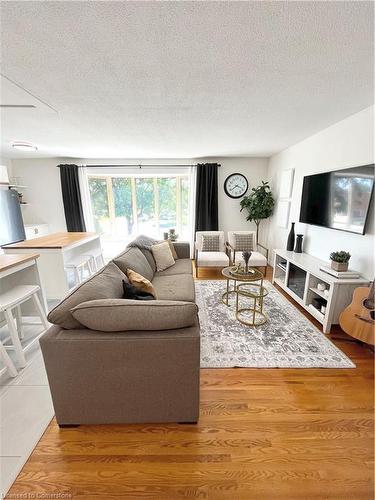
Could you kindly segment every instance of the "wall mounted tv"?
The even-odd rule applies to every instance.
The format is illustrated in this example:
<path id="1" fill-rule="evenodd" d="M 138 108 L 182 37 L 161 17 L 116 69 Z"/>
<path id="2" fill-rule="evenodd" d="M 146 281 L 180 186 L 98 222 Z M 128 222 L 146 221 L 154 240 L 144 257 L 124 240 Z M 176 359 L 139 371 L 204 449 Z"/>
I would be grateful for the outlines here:
<path id="1" fill-rule="evenodd" d="M 304 177 L 300 216 L 300 222 L 364 235 L 374 187 L 374 164 L 361 166 L 312 175 Z"/>

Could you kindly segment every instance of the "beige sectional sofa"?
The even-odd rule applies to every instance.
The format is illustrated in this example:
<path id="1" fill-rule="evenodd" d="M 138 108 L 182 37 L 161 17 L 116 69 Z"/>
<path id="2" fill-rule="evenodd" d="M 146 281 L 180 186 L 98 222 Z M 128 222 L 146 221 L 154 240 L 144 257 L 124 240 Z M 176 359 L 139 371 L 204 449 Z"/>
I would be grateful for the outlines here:
<path id="1" fill-rule="evenodd" d="M 48 319 L 53 325 L 40 340 L 58 424 L 62 427 L 84 424 L 119 423 L 197 422 L 199 413 L 200 332 L 191 263 L 188 244 L 178 243 L 175 247 L 178 257 L 174 266 L 158 273 L 150 250 L 130 247 L 76 289 L 49 313 Z M 122 279 L 126 280 L 126 268 L 131 268 L 151 281 L 156 291 L 157 299 L 148 302 L 122 299 Z"/>

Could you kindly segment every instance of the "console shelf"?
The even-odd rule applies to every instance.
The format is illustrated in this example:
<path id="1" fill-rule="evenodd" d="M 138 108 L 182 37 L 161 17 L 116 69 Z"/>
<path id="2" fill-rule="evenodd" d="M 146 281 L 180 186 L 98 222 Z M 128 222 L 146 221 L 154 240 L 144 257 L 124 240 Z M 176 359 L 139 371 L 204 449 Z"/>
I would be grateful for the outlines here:
<path id="1" fill-rule="evenodd" d="M 348 279 L 338 279 L 320 270 L 321 265 L 327 266 L 327 262 L 309 255 L 305 253 L 297 254 L 293 252 L 284 250 L 274 250 L 273 282 L 286 292 L 299 304 L 323 325 L 323 332 L 329 334 L 332 324 L 338 324 L 340 314 L 345 307 L 350 304 L 354 290 L 357 286 L 366 285 L 370 282 L 364 278 Z M 329 293 L 327 294 L 317 288 L 318 284 L 322 284 Z M 325 307 L 324 313 L 320 310 L 322 305 Z"/>

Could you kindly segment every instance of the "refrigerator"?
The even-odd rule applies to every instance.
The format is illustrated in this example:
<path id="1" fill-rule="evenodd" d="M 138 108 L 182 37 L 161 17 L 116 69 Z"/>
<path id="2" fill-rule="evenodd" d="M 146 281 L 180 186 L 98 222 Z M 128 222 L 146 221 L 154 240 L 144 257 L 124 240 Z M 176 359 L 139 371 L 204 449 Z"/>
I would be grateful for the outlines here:
<path id="1" fill-rule="evenodd" d="M 16 242 L 25 240 L 26 238 L 25 230 L 17 191 L 5 188 L 0 188 L 0 246 Z"/>

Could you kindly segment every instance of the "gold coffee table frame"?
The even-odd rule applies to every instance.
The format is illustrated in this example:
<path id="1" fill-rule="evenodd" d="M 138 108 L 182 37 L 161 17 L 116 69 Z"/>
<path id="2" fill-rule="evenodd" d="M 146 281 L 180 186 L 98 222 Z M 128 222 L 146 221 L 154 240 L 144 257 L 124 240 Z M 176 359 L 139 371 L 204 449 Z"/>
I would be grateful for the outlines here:
<path id="1" fill-rule="evenodd" d="M 250 326 L 259 326 L 267 322 L 268 320 L 267 316 L 263 313 L 263 306 L 264 298 L 268 293 L 267 289 L 263 286 L 264 275 L 258 270 L 254 268 L 250 268 L 248 274 L 240 273 L 236 273 L 237 266 L 223 268 L 222 273 L 227 280 L 227 289 L 222 295 L 222 301 L 226 306 L 230 307 L 229 300 L 230 295 L 234 294 L 236 298 L 235 300 L 236 310 L 236 319 L 243 324 Z M 252 307 L 244 308 L 239 308 L 239 295 L 252 299 L 253 303 Z M 243 319 L 240 315 L 246 312 L 252 312 L 252 319 L 251 321 Z M 234 286 L 232 290 L 230 288 L 230 280 L 234 281 Z M 243 289 L 243 287 L 251 285 L 252 289 L 248 290 Z"/>

